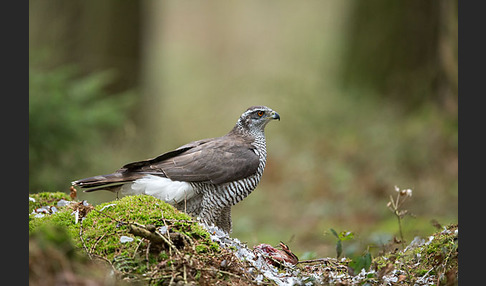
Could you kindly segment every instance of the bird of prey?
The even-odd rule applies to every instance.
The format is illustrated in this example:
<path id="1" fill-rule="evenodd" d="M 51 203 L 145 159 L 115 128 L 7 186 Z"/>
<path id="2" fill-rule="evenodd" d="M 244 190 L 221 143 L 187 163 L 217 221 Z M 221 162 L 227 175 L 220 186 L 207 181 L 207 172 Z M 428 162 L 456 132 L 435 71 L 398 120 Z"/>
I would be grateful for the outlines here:
<path id="1" fill-rule="evenodd" d="M 264 130 L 268 122 L 275 119 L 281 120 L 279 114 L 266 106 L 252 106 L 242 114 L 231 131 L 222 137 L 198 140 L 184 145 L 178 148 L 151 159 L 129 163 L 113 173 L 73 181 L 71 185 L 82 187 L 87 192 L 102 190 L 108 190 L 123 195 L 145 194 L 153 196 L 173 205 L 178 209 L 199 218 L 203 222 L 209 225 L 213 224 L 230 234 L 232 228 L 231 217 L 231 207 L 245 198 L 255 189 L 261 178 L 266 164 L 266 142 Z"/>

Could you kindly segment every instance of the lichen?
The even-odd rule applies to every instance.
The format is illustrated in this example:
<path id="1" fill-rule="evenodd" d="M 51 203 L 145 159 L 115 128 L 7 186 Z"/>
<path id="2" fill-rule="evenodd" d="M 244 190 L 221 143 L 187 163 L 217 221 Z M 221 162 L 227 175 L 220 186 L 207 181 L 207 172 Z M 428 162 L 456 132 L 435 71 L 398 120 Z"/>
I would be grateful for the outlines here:
<path id="1" fill-rule="evenodd" d="M 74 223 L 74 217 L 71 216 L 71 211 L 67 210 L 67 206 L 60 206 L 57 204 L 60 200 L 71 201 L 71 199 L 68 195 L 64 193 L 58 192 L 53 193 L 43 192 L 44 193 L 29 194 L 29 234 L 40 225 L 50 222 L 56 225 L 68 228 Z M 55 207 L 55 213 L 52 213 L 52 211 L 47 212 L 45 216 L 43 212 L 35 212 L 43 207 L 45 211 L 46 210 L 52 208 L 50 207 Z"/>
<path id="2" fill-rule="evenodd" d="M 30 194 L 29 195 L 29 215 L 35 209 L 43 206 L 50 205 L 55 205 L 55 203 L 62 199 L 70 201 L 72 199 L 66 193 L 58 192 L 40 192 L 42 193 Z"/>

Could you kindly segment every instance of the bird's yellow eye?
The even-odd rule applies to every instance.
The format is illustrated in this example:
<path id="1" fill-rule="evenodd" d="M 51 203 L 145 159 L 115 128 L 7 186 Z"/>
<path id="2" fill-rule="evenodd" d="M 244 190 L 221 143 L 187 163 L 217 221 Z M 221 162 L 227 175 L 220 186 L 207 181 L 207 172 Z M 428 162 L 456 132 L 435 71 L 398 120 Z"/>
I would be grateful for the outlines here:
<path id="1" fill-rule="evenodd" d="M 262 117 L 264 115 L 264 111 L 260 111 L 256 114 L 260 117 Z"/>

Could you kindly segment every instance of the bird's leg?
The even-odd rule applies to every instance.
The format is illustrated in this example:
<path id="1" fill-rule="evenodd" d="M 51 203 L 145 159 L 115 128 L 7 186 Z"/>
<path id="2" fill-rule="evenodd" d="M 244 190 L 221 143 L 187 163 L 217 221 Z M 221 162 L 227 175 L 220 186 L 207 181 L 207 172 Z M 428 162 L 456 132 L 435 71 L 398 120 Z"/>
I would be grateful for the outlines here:
<path id="1" fill-rule="evenodd" d="M 231 211 L 231 206 L 227 206 L 222 209 L 220 214 L 216 221 L 216 226 L 217 226 L 229 234 L 232 230 Z"/>
<path id="2" fill-rule="evenodd" d="M 207 196 L 205 195 L 202 200 L 200 213 L 198 215 L 202 222 L 206 223 L 208 226 L 213 225 L 217 226 L 221 228 L 217 223 L 217 220 L 219 217 L 223 208 L 214 203 L 213 202 L 210 198 L 210 195 Z"/>
<path id="3" fill-rule="evenodd" d="M 185 191 L 184 196 L 185 196 L 184 199 L 184 212 L 187 213 L 187 194 Z"/>

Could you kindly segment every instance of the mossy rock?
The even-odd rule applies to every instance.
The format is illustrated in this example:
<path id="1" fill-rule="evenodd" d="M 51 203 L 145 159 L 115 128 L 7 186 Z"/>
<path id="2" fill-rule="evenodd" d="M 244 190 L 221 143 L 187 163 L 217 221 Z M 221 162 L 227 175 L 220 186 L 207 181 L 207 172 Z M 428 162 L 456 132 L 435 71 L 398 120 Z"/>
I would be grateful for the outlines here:
<path id="1" fill-rule="evenodd" d="M 219 271 L 222 260 L 233 261 L 236 273 L 240 273 L 242 268 L 233 253 L 225 249 L 220 248 L 218 244 L 212 241 L 208 232 L 192 217 L 153 197 L 144 195 L 128 196 L 121 199 L 101 204 L 94 207 L 82 202 L 74 201 L 65 207 L 58 207 L 55 213 L 37 217 L 33 214 L 29 214 L 29 232 L 33 238 L 39 233 L 48 230 L 45 226 L 49 225 L 64 229 L 63 241 L 69 239 L 78 253 L 82 253 L 93 259 L 100 259 L 108 263 L 115 271 L 121 279 L 132 281 L 144 281 L 148 279 L 163 284 L 180 280 L 209 283 L 219 281 L 224 275 L 229 283 L 241 280 L 236 276 L 226 275 L 228 269 Z M 60 199 L 70 200 L 67 195 L 55 193 L 42 193 L 29 196 L 36 200 L 33 209 L 48 205 L 55 206 Z M 76 211 L 78 216 L 76 221 Z"/>
<path id="2" fill-rule="evenodd" d="M 74 221 L 71 217 L 72 209 L 69 209 L 68 206 L 59 206 L 58 203 L 60 200 L 71 201 L 73 200 L 66 194 L 61 192 L 55 192 L 51 193 L 47 192 L 42 192 L 44 193 L 29 194 L 29 233 L 36 229 L 39 225 L 43 225 L 48 222 L 57 225 L 69 228 Z M 38 213 L 34 211 L 38 209 L 43 208 L 47 213 L 40 212 Z M 55 210 L 55 214 L 51 212 Z"/>
<path id="3" fill-rule="evenodd" d="M 408 281 L 413 281 L 424 280 L 428 277 L 438 277 L 440 282 L 449 285 L 453 285 L 457 284 L 458 265 L 458 224 L 452 224 L 447 226 L 441 231 L 437 232 L 430 236 L 417 246 L 409 246 L 403 251 L 392 253 L 388 253 L 382 256 L 377 257 L 373 260 L 374 266 L 380 278 L 390 272 L 396 269 L 401 271 Z"/>
<path id="4" fill-rule="evenodd" d="M 128 196 L 116 201 L 102 204 L 98 206 L 86 216 L 82 223 L 82 237 L 84 241 L 84 247 L 92 249 L 94 254 L 102 256 L 110 260 L 120 254 L 133 254 L 136 248 L 144 247 L 146 245 L 139 245 L 142 238 L 134 234 L 133 227 L 139 227 L 154 232 L 159 229 L 163 228 L 170 233 L 177 233 L 183 236 L 196 241 L 198 245 L 203 245 L 209 247 L 215 245 L 211 241 L 209 235 L 193 218 L 186 214 L 175 209 L 170 205 L 151 196 L 139 195 L 137 196 Z M 120 240 L 121 236 L 132 238 L 132 241 L 121 243 Z"/>
<path id="5" fill-rule="evenodd" d="M 41 192 L 43 193 L 29 194 L 29 215 L 35 209 L 48 205 L 55 206 L 58 201 L 62 199 L 66 200 L 71 201 L 71 198 L 66 193 L 60 192 Z"/>

